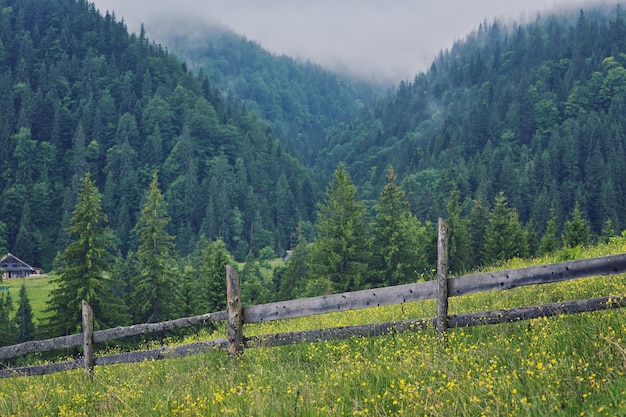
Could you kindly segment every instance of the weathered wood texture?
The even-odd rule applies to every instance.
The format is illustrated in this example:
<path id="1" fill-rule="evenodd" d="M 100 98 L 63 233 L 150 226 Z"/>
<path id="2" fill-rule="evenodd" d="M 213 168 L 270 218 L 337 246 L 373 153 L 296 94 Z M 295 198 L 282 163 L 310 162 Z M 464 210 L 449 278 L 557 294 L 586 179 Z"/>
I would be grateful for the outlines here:
<path id="1" fill-rule="evenodd" d="M 508 310 L 496 310 L 450 316 L 448 320 L 449 328 L 467 327 L 480 325 L 508 323 L 542 317 L 548 317 L 564 314 L 580 313 L 626 307 L 626 297 L 611 296 L 592 299 L 561 302 L 543 305 L 516 308 Z M 352 337 L 369 337 L 413 331 L 417 331 L 436 327 L 436 318 L 424 318 L 381 323 L 297 332 L 274 334 L 245 338 L 243 345 L 247 348 L 260 347 L 271 347 L 292 344 L 330 340 L 340 340 Z M 94 365 L 104 365 L 166 359 L 207 352 L 215 349 L 228 350 L 228 340 L 224 338 L 173 347 L 165 347 L 148 351 L 132 352 L 96 357 Z M 51 364 L 0 370 L 0 378 L 19 376 L 41 375 L 79 368 L 82 364 L 82 360 L 76 360 Z"/>
<path id="2" fill-rule="evenodd" d="M 66 361 L 42 365 L 38 365 L 16 368 L 0 369 L 0 378 L 24 376 L 31 376 L 44 375 L 66 371 L 83 367 L 83 359 L 75 359 L 77 360 Z"/>
<path id="3" fill-rule="evenodd" d="M 243 312 L 241 300 L 241 289 L 239 277 L 235 269 L 228 265 L 226 266 L 227 288 L 227 310 L 228 320 L 227 324 L 228 350 L 231 357 L 237 357 L 243 353 Z"/>
<path id="4" fill-rule="evenodd" d="M 130 352 L 96 357 L 94 364 L 99 366 L 104 365 L 139 362 L 154 360 L 168 359 L 202 353 L 218 349 L 223 350 L 227 350 L 227 338 L 212 340 L 172 347 L 165 347 L 144 351 Z M 79 368 L 83 366 L 83 362 L 80 358 L 76 360 L 47 364 L 0 370 L 0 378 L 20 376 L 30 376 L 51 374 Z"/>
<path id="5" fill-rule="evenodd" d="M 244 307 L 244 323 L 251 323 L 291 318 L 396 304 L 437 298 L 437 280 L 389 287 L 351 292 Z M 522 286 L 555 282 L 585 277 L 617 274 L 626 272 L 626 255 L 613 255 L 611 256 L 574 261 L 503 271 L 470 275 L 448 280 L 448 297 L 458 296 L 485 291 L 510 289 Z"/>
<path id="6" fill-rule="evenodd" d="M 16 345 L 1 347 L 0 350 L 0 359 L 6 359 L 36 352 L 44 352 L 53 350 L 64 349 L 82 345 L 83 341 L 83 333 L 65 336 L 42 340 L 26 342 Z"/>
<path id="7" fill-rule="evenodd" d="M 459 296 L 479 292 L 495 290 L 506 290 L 528 285 L 543 284 L 593 276 L 613 275 L 626 272 L 626 254 L 616 255 L 565 262 L 511 270 L 469 275 L 449 280 L 449 296 Z"/>
<path id="8" fill-rule="evenodd" d="M 437 330 L 440 340 L 444 339 L 447 328 L 448 312 L 448 254 L 448 226 L 441 217 L 438 221 L 438 240 L 437 245 L 438 251 L 437 274 Z"/>
<path id="9" fill-rule="evenodd" d="M 83 340 L 83 367 L 86 375 L 89 377 L 93 376 L 94 359 L 93 342 L 93 324 L 94 322 L 93 311 L 90 305 L 83 299 L 82 302 L 82 318 Z"/>
<path id="10" fill-rule="evenodd" d="M 507 323 L 526 320 L 541 317 L 550 317 L 562 314 L 580 313 L 626 307 L 626 297 L 618 297 L 614 296 L 593 299 L 554 303 L 550 304 L 517 308 L 506 310 L 496 310 L 450 316 L 448 322 L 450 328 L 467 327 L 482 325 Z M 313 342 L 327 340 L 339 340 L 357 336 L 375 336 L 421 330 L 436 327 L 437 318 L 423 318 L 381 323 L 297 332 L 266 335 L 246 338 L 245 343 L 246 348 L 261 346 L 269 347 L 307 342 Z"/>
<path id="11" fill-rule="evenodd" d="M 390 287 L 365 290 L 301 299 L 244 307 L 244 323 L 250 323 L 277 320 L 327 313 L 360 309 L 431 299 L 436 298 L 436 280 Z"/>
<path id="12" fill-rule="evenodd" d="M 139 324 L 123 327 L 118 327 L 97 331 L 93 333 L 93 342 L 98 343 L 141 334 L 158 332 L 204 324 L 211 322 L 226 321 L 226 310 L 212 313 L 162 322 L 158 323 Z M 12 346 L 0 347 L 0 359 L 6 359 L 36 352 L 44 352 L 53 350 L 66 349 L 82 345 L 84 340 L 83 333 L 43 340 L 26 342 Z"/>
<path id="13" fill-rule="evenodd" d="M 157 323 L 139 324 L 123 327 L 119 327 L 97 331 L 94 334 L 94 340 L 96 343 L 142 334 L 159 332 L 205 324 L 212 322 L 225 321 L 227 318 L 226 310 L 217 312 L 190 317 L 173 320 Z"/>

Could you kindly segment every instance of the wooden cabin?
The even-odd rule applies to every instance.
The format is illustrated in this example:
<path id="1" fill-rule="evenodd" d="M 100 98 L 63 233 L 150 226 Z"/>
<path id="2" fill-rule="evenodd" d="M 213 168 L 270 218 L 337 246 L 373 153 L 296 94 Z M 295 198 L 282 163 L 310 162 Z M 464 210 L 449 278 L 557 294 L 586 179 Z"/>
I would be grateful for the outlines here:
<path id="1" fill-rule="evenodd" d="M 21 278 L 27 277 L 38 273 L 39 271 L 29 265 L 15 256 L 9 253 L 0 260 L 0 272 L 2 272 L 4 279 Z"/>

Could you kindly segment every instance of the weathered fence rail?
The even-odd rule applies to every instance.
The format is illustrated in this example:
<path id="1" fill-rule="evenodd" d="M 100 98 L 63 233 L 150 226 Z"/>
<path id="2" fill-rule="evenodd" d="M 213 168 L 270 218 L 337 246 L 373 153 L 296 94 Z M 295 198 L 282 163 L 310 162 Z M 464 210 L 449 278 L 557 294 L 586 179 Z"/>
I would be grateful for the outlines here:
<path id="1" fill-rule="evenodd" d="M 353 336 L 373 336 L 434 327 L 442 337 L 448 328 L 502 323 L 556 315 L 626 307 L 626 298 L 613 296 L 540 305 L 451 316 L 447 314 L 447 297 L 496 290 L 507 290 L 522 286 L 549 283 L 587 277 L 626 273 L 626 254 L 615 255 L 518 269 L 469 275 L 447 280 L 447 251 L 445 235 L 448 229 L 441 220 L 438 255 L 438 280 L 432 281 L 286 301 L 246 307 L 241 307 L 241 290 L 236 270 L 226 267 L 228 310 L 153 324 L 140 324 L 97 331 L 90 335 L 90 330 L 74 335 L 24 343 L 0 348 L 0 360 L 33 353 L 82 346 L 85 358 L 50 364 L 0 370 L 0 378 L 18 375 L 41 375 L 83 367 L 89 375 L 94 366 L 171 358 L 204 352 L 214 349 L 228 350 L 232 356 L 239 356 L 245 348 L 260 346 L 273 346 L 330 339 L 340 339 Z M 243 334 L 243 324 L 284 319 L 418 301 L 437 298 L 437 317 L 269 335 L 246 338 Z M 93 357 L 91 345 L 124 337 L 188 327 L 218 321 L 227 321 L 228 337 L 179 346 Z"/>

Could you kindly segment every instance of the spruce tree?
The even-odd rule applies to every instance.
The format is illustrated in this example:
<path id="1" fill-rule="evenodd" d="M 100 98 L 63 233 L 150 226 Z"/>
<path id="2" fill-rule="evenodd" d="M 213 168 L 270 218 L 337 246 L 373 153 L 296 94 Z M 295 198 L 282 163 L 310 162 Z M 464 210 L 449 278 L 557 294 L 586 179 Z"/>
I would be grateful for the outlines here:
<path id="1" fill-rule="evenodd" d="M 26 285 L 22 284 L 19 294 L 18 308 L 14 319 L 17 330 L 17 338 L 16 342 L 20 343 L 33 340 L 35 333 L 34 317 L 32 307 L 26 291 Z"/>
<path id="2" fill-rule="evenodd" d="M 166 229 L 170 221 L 167 211 L 167 207 L 159 187 L 158 176 L 154 173 L 149 188 L 146 193 L 145 201 L 135 231 L 138 237 L 139 245 L 136 255 L 138 262 L 138 272 L 131 282 L 134 289 L 131 297 L 135 311 L 135 319 L 140 322 L 157 322 L 174 318 L 177 314 L 179 297 L 176 278 L 178 274 L 176 256 L 174 250 L 174 237 L 168 234 Z"/>
<path id="3" fill-rule="evenodd" d="M 47 327 L 50 333 L 56 335 L 63 335 L 80 332 L 82 320 L 81 314 L 82 310 L 81 300 L 85 300 L 92 307 L 94 314 L 94 322 L 97 327 L 116 324 L 112 318 L 116 316 L 119 302 L 112 299 L 110 293 L 110 280 L 106 273 L 112 264 L 113 239 L 111 231 L 106 225 L 107 217 L 102 211 L 100 194 L 88 172 L 84 177 L 76 206 L 67 229 L 68 237 L 73 240 L 65 249 L 59 259 L 61 266 L 57 278 L 52 280 L 56 287 L 51 291 L 46 310 L 50 315 Z"/>
<path id="4" fill-rule="evenodd" d="M 460 196 L 460 191 L 455 183 L 450 193 L 447 208 L 448 216 L 446 220 L 448 225 L 449 233 L 448 241 L 449 243 L 449 269 L 457 274 L 467 270 L 471 267 L 471 244 L 469 230 L 469 223 L 468 219 L 463 217 L 461 213 Z"/>
<path id="5" fill-rule="evenodd" d="M 9 318 L 13 308 L 12 298 L 9 291 L 2 291 L 0 294 L 0 346 L 5 346 L 14 344 L 16 340 L 17 330 L 14 321 Z"/>
<path id="6" fill-rule="evenodd" d="M 548 221 L 545 234 L 542 237 L 540 242 L 538 251 L 539 255 L 543 255 L 548 254 L 554 251 L 559 248 L 559 241 L 557 237 L 557 233 L 556 216 L 554 207 L 551 207 L 550 214 L 550 218 Z"/>
<path id="7" fill-rule="evenodd" d="M 570 215 L 570 220 L 566 221 L 563 239 L 565 247 L 572 248 L 579 246 L 584 246 L 589 243 L 590 235 L 590 226 L 588 221 L 583 216 L 578 202 L 577 201 Z"/>
<path id="8" fill-rule="evenodd" d="M 522 257 L 526 255 L 526 239 L 516 211 L 508 207 L 507 198 L 502 191 L 495 199 L 494 207 L 490 214 L 489 224 L 485 232 L 484 259 L 486 263 L 491 264 L 516 257 Z"/>
<path id="9" fill-rule="evenodd" d="M 200 289 L 202 296 L 202 304 L 205 313 L 209 312 L 220 311 L 226 309 L 226 265 L 231 264 L 233 260 L 224 243 L 221 239 L 211 242 L 202 237 L 199 243 L 200 252 L 199 263 L 196 270 L 200 280 Z"/>
<path id="10" fill-rule="evenodd" d="M 395 182 L 397 177 L 392 167 L 388 172 L 388 182 L 380 195 L 378 203 L 375 207 L 376 214 L 372 226 L 373 238 L 371 264 L 372 274 L 370 280 L 371 285 L 375 287 L 380 285 L 389 286 L 415 281 L 417 273 L 426 263 L 422 246 L 419 240 L 421 226 L 416 218 L 411 213 L 403 191 Z"/>
<path id="11" fill-rule="evenodd" d="M 261 304 L 269 302 L 270 295 L 268 287 L 264 281 L 259 265 L 251 250 L 246 258 L 243 270 L 241 273 L 241 280 L 242 302 L 246 305 L 250 305 Z"/>
<path id="12" fill-rule="evenodd" d="M 327 190 L 325 202 L 319 207 L 317 226 L 317 237 L 315 243 L 314 263 L 317 277 L 327 280 L 331 283 L 334 292 L 346 292 L 360 289 L 367 278 L 368 268 L 368 262 L 370 255 L 369 241 L 366 234 L 365 219 L 365 208 L 363 203 L 356 200 L 356 187 L 352 182 L 343 164 L 340 164 L 334 174 L 334 178 Z"/>

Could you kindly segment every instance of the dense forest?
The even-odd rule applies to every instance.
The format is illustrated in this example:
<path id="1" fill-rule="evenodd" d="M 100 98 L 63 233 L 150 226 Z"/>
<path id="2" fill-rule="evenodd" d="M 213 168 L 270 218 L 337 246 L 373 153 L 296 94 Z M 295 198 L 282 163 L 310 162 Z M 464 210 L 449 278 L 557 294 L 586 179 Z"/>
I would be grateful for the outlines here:
<path id="1" fill-rule="evenodd" d="M 620 7 L 587 9 L 567 15 L 539 17 L 531 24 L 506 26 L 499 22 L 481 24 L 477 31 L 439 55 L 428 70 L 374 102 L 375 90 L 308 64 L 269 54 L 254 43 L 227 33 L 196 43 L 176 42 L 175 50 L 190 61 L 185 64 L 164 47 L 149 40 L 144 32 L 129 34 L 123 22 L 83 0 L 0 0 L 0 199 L 0 253 L 12 252 L 30 264 L 56 271 L 45 322 L 38 329 L 42 335 L 68 334 L 76 330 L 81 297 L 90 301 L 102 327 L 175 318 L 224 308 L 224 264 L 239 261 L 245 305 L 430 279 L 436 263 L 436 219 L 443 216 L 450 225 L 450 272 L 457 274 L 514 257 L 527 257 L 561 250 L 563 259 L 572 256 L 576 247 L 607 239 L 626 227 L 626 120 L 626 27 Z M 24 291 L 15 314 L 8 294 L 0 300 L 0 345 L 35 337 L 29 323 L 29 302 Z M 289 261 L 269 267 L 269 261 L 289 250 Z"/>
<path id="2" fill-rule="evenodd" d="M 298 62 L 290 57 L 273 55 L 258 44 L 223 28 L 209 26 L 201 23 L 195 26 L 181 25 L 174 22 L 168 28 L 157 33 L 169 49 L 186 62 L 190 69 L 198 69 L 206 73 L 217 87 L 228 94 L 234 95 L 245 102 L 246 108 L 257 113 L 272 129 L 287 151 L 299 156 L 308 164 L 312 164 L 332 128 L 341 123 L 347 123 L 356 117 L 361 109 L 372 104 L 383 91 L 383 87 L 367 83 L 330 72 L 310 62 Z"/>
<path id="3" fill-rule="evenodd" d="M 379 105 L 365 110 L 358 120 L 338 128 L 328 137 L 316 163 L 317 171 L 328 171 L 342 161 L 354 178 L 364 199 L 374 199 L 384 181 L 384 172 L 390 164 L 394 167 L 411 202 L 412 209 L 419 219 L 435 221 L 438 216 L 446 216 L 446 199 L 454 185 L 460 190 L 464 214 L 468 215 L 478 200 L 489 205 L 502 190 L 522 222 L 532 222 L 534 230 L 542 235 L 553 213 L 560 231 L 577 202 L 582 213 L 590 222 L 593 233 L 600 233 L 607 219 L 620 231 L 626 226 L 625 154 L 626 120 L 623 116 L 626 104 L 626 25 L 621 7 L 574 10 L 569 14 L 540 16 L 531 24 L 506 26 L 500 22 L 484 23 L 473 33 L 447 51 L 442 51 L 426 73 L 418 74 L 412 82 L 401 82 L 393 95 Z"/>
<path id="4" fill-rule="evenodd" d="M 283 150 L 272 131 L 241 103 L 222 94 L 205 74 L 192 75 L 185 65 L 159 45 L 149 42 L 144 33 L 129 35 L 125 25 L 110 14 L 102 15 L 87 1 L 2 1 L 0 5 L 0 94 L 2 113 L 0 120 L 0 252 L 9 249 L 30 264 L 51 270 L 55 258 L 68 243 L 64 232 L 76 202 L 77 186 L 88 171 L 103 194 L 103 206 L 113 230 L 118 250 L 123 254 L 137 245 L 132 230 L 138 218 L 142 196 L 154 171 L 159 171 L 166 199 L 173 214 L 170 232 L 176 236 L 176 249 L 183 255 L 191 252 L 201 234 L 210 239 L 222 238 L 230 251 L 240 259 L 267 246 L 279 254 L 288 248 L 298 221 L 312 221 L 319 188 L 303 164 Z"/>

